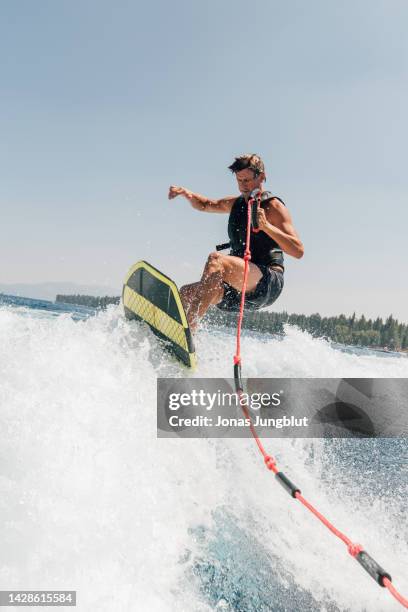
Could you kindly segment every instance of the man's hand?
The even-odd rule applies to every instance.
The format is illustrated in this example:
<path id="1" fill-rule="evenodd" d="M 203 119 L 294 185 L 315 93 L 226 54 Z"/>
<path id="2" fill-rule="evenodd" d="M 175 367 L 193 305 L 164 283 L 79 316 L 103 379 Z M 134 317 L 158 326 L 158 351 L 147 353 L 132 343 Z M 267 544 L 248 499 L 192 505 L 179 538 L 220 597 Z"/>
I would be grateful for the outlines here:
<path id="1" fill-rule="evenodd" d="M 169 189 L 168 197 L 170 200 L 175 198 L 180 195 L 184 196 L 190 203 L 193 208 L 202 212 L 204 211 L 218 213 L 229 213 L 236 198 L 234 196 L 230 196 L 217 200 L 210 199 L 205 196 L 195 193 L 190 190 L 183 187 L 172 185 Z"/>
<path id="2" fill-rule="evenodd" d="M 293 226 L 290 214 L 286 207 L 277 199 L 272 198 L 265 209 L 259 208 L 257 215 L 259 229 L 263 231 L 271 238 L 276 241 L 283 251 L 289 255 L 300 259 L 304 253 L 304 247 L 296 231 Z"/>
<path id="3" fill-rule="evenodd" d="M 187 199 L 191 200 L 192 196 L 193 195 L 191 191 L 183 187 L 175 186 L 176 185 L 171 185 L 169 189 L 168 197 L 169 199 L 173 199 L 178 196 L 181 195 L 185 196 Z"/>
<path id="4" fill-rule="evenodd" d="M 259 207 L 257 213 L 257 218 L 258 226 L 260 230 L 265 230 L 270 224 L 267 219 L 265 214 L 265 210 L 263 208 Z"/>

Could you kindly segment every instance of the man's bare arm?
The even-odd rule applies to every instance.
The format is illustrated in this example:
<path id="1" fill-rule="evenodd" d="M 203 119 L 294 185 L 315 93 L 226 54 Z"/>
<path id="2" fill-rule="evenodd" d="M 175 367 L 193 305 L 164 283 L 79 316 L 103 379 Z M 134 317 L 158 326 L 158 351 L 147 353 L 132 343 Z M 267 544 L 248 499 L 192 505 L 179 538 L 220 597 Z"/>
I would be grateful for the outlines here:
<path id="1" fill-rule="evenodd" d="M 192 207 L 197 210 L 205 212 L 220 213 L 229 213 L 236 198 L 235 196 L 228 196 L 224 198 L 216 200 L 210 199 L 202 195 L 194 193 L 184 187 L 170 186 L 168 198 L 172 199 L 180 195 L 184 196 L 188 200 L 190 201 Z"/>
<path id="2" fill-rule="evenodd" d="M 258 212 L 258 220 L 259 228 L 276 241 L 284 252 L 296 258 L 301 258 L 304 253 L 304 247 L 293 225 L 290 213 L 286 207 L 277 199 L 273 198 L 268 204 L 265 210 L 261 208 Z"/>

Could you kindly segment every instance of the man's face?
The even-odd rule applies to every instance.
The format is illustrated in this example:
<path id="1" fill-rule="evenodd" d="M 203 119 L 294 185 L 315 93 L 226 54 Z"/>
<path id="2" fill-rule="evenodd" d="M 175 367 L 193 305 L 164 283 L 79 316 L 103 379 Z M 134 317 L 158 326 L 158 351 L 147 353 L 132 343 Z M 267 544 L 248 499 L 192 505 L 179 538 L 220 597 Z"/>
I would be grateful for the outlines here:
<path id="1" fill-rule="evenodd" d="M 264 179 L 264 175 L 262 173 L 256 176 L 253 170 L 249 169 L 245 169 L 236 173 L 236 177 L 238 185 L 239 190 L 241 194 L 245 196 L 250 194 L 253 190 L 260 187 Z"/>

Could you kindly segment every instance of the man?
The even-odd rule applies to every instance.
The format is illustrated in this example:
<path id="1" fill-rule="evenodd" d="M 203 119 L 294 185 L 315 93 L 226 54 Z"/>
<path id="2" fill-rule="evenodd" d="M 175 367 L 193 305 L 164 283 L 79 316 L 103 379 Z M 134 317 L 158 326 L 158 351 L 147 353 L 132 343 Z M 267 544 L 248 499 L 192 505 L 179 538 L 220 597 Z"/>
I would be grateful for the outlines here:
<path id="1" fill-rule="evenodd" d="M 246 307 L 250 309 L 258 309 L 271 304 L 278 298 L 283 288 L 283 256 L 282 251 L 296 258 L 302 258 L 304 251 L 303 245 L 292 223 L 291 217 L 282 200 L 263 190 L 263 184 L 266 179 L 264 164 L 257 154 L 237 156 L 229 168 L 235 175 L 241 196 L 228 196 L 218 200 L 212 200 L 191 191 L 183 187 L 171 186 L 169 190 L 169 200 L 181 195 L 191 202 L 192 207 L 198 211 L 229 214 L 228 232 L 230 240 L 230 254 L 226 255 L 216 252 L 210 253 L 200 281 L 181 287 L 180 294 L 191 329 L 195 331 L 199 320 L 205 313 L 210 305 L 214 304 L 224 310 L 239 310 L 244 274 L 244 257 L 247 222 L 247 203 L 253 190 L 258 189 L 262 191 L 262 201 L 257 213 L 259 232 L 251 231 L 250 247 L 252 256 L 249 265 L 249 271 L 246 292 Z"/>

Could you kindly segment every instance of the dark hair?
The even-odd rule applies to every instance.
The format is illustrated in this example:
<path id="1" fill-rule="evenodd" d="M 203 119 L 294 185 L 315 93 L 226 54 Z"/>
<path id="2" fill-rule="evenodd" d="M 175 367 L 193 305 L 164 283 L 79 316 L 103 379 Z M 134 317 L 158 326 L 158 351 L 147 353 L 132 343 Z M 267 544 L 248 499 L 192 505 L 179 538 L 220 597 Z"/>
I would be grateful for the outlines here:
<path id="1" fill-rule="evenodd" d="M 262 173 L 265 173 L 264 163 L 258 154 L 245 154 L 235 158 L 234 162 L 228 167 L 231 172 L 236 173 L 240 171 L 245 169 L 249 169 L 253 171 L 256 177 L 257 176 Z"/>

